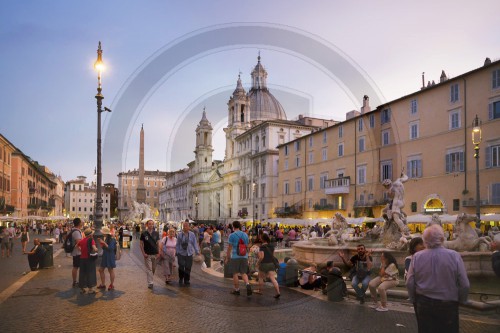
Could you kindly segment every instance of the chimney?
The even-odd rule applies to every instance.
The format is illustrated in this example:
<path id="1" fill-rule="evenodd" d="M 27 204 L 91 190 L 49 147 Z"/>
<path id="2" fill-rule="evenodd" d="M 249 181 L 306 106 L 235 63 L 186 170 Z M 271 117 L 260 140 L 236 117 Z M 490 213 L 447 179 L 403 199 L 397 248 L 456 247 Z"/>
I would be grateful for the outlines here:
<path id="1" fill-rule="evenodd" d="M 447 77 L 444 70 L 443 69 L 440 77 L 440 83 L 441 83 L 447 80 Z"/>
<path id="2" fill-rule="evenodd" d="M 371 109 L 369 103 L 369 99 L 368 95 L 364 95 L 363 100 L 363 105 L 361 109 L 361 114 L 363 114 L 371 111 Z"/>
<path id="3" fill-rule="evenodd" d="M 488 57 L 487 57 L 484 62 L 484 66 L 490 65 L 491 63 L 491 59 Z"/>
<path id="4" fill-rule="evenodd" d="M 424 76 L 425 72 L 422 72 L 422 88 L 420 89 L 424 89 L 425 87 L 425 80 Z"/>

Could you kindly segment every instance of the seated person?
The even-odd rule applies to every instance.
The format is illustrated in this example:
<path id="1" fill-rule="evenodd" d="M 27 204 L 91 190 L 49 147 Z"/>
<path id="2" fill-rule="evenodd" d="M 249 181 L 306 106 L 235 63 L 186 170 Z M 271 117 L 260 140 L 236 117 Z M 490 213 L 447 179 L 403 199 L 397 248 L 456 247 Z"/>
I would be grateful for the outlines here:
<path id="1" fill-rule="evenodd" d="M 40 262 L 43 258 L 46 252 L 46 250 L 40 243 L 39 239 L 35 237 L 34 242 L 34 246 L 30 252 L 26 252 L 24 253 L 28 255 L 28 260 L 30 268 L 33 271 L 37 270 L 38 266 Z"/>
<path id="2" fill-rule="evenodd" d="M 326 267 L 321 270 L 321 283 L 322 281 L 321 287 L 323 294 L 327 294 L 328 277 L 329 275 L 333 275 L 340 279 L 342 284 L 343 295 L 346 296 L 347 294 L 347 288 L 345 283 L 343 279 L 341 270 L 337 267 L 334 266 L 333 261 L 328 261 Z"/>
<path id="3" fill-rule="evenodd" d="M 286 286 L 286 271 L 287 263 L 290 259 L 289 257 L 285 257 L 283 262 L 280 263 L 278 270 L 277 278 L 278 284 L 282 286 Z"/>
<path id="4" fill-rule="evenodd" d="M 306 268 L 302 271 L 302 275 L 299 280 L 299 284 L 303 289 L 310 290 L 318 290 L 321 286 L 321 275 L 317 273 L 317 266 L 314 264 L 310 265 L 312 266 Z"/>

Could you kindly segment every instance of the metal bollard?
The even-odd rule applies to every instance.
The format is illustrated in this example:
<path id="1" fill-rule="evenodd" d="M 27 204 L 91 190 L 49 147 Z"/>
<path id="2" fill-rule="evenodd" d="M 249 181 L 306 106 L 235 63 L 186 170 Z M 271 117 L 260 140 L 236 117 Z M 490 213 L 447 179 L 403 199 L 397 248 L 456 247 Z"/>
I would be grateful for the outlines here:
<path id="1" fill-rule="evenodd" d="M 202 253 L 204 257 L 204 261 L 208 269 L 209 268 L 211 267 L 211 252 L 210 247 L 204 247 L 201 252 Z"/>
<path id="2" fill-rule="evenodd" d="M 219 243 L 218 245 L 217 243 L 212 246 L 212 253 L 213 259 L 217 261 L 220 260 L 221 249 L 220 248 Z"/>

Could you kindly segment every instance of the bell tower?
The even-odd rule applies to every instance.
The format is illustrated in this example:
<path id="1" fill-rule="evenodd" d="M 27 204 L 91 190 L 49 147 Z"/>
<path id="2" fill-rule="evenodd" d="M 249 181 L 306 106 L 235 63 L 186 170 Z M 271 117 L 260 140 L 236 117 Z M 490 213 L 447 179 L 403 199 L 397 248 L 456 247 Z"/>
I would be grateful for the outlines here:
<path id="1" fill-rule="evenodd" d="M 212 133 L 213 129 L 211 125 L 206 116 L 206 112 L 204 107 L 202 117 L 196 129 L 196 145 L 194 153 L 195 153 L 196 167 L 200 170 L 207 168 L 211 168 L 212 164 L 212 156 L 213 150 L 212 141 Z"/>

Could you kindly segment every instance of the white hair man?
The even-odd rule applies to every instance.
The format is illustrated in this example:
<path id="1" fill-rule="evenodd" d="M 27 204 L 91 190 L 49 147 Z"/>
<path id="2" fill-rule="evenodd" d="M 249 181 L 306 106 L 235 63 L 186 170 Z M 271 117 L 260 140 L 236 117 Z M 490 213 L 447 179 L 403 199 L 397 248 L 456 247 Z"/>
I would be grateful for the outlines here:
<path id="1" fill-rule="evenodd" d="M 494 237 L 492 242 L 490 246 L 493 251 L 492 258 L 492 266 L 493 270 L 498 277 L 500 277 L 500 233 L 497 233 Z"/>
<path id="2" fill-rule="evenodd" d="M 432 225 L 423 232 L 423 238 L 426 249 L 415 253 L 411 262 L 407 277 L 406 284 L 410 298 L 413 301 L 417 320 L 419 333 L 426 332 L 459 332 L 459 303 L 466 303 L 470 285 L 462 258 L 458 252 L 443 247 L 444 239 L 444 233 L 442 227 L 438 225 Z"/>

